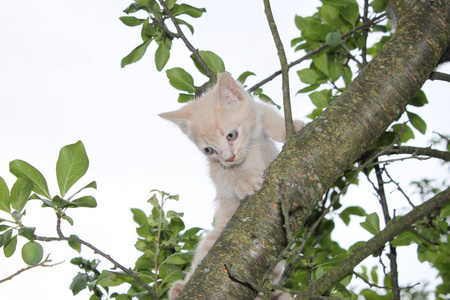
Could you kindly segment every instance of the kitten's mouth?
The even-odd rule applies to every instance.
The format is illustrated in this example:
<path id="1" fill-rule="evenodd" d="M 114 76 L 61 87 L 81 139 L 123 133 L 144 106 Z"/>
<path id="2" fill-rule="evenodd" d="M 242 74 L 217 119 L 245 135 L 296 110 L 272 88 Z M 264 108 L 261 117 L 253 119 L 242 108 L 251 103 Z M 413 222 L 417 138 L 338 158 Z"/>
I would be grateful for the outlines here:
<path id="1" fill-rule="evenodd" d="M 220 160 L 219 163 L 221 166 L 222 167 L 226 169 L 237 167 L 244 161 L 245 157 L 241 157 L 243 156 L 239 157 L 236 157 L 232 160 L 224 161 Z"/>

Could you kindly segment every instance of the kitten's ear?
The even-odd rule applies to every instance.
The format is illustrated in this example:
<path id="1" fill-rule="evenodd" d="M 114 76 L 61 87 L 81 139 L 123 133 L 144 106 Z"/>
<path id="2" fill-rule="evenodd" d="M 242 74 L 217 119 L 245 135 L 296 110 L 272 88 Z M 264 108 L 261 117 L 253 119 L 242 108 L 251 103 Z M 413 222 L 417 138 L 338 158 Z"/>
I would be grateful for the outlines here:
<path id="1" fill-rule="evenodd" d="M 230 105 L 240 103 L 244 101 L 246 97 L 245 92 L 240 84 L 235 81 L 231 76 L 225 73 L 223 73 L 218 75 L 218 97 L 217 101 L 220 106 L 229 107 Z"/>
<path id="2" fill-rule="evenodd" d="M 182 109 L 177 110 L 169 112 L 158 114 L 161 118 L 171 121 L 177 125 L 179 126 L 183 133 L 188 134 L 190 124 L 188 111 L 182 108 Z"/>

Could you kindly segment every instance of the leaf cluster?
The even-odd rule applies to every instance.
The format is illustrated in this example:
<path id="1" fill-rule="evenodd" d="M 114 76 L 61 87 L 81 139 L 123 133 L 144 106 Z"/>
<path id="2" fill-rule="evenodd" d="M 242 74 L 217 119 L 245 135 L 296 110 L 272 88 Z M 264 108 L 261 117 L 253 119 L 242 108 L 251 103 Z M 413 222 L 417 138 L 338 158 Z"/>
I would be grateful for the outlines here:
<path id="1" fill-rule="evenodd" d="M 68 197 L 67 194 L 70 189 L 84 176 L 88 169 L 89 161 L 83 143 L 79 140 L 77 143 L 65 146 L 60 151 L 56 166 L 56 176 L 59 188 L 59 195 L 51 196 L 48 187 L 47 182 L 42 173 L 30 164 L 22 160 L 14 160 L 9 164 L 10 172 L 17 177 L 17 179 L 10 190 L 2 177 L 0 177 L 0 210 L 8 216 L 4 219 L 0 218 L 0 248 L 3 247 L 3 251 L 6 257 L 10 257 L 15 253 L 18 237 L 21 236 L 34 243 L 25 244 L 26 250 L 22 249 L 22 256 L 26 262 L 31 261 L 25 258 L 42 252 L 42 248 L 35 240 L 35 227 L 31 227 L 23 225 L 23 218 L 26 214 L 26 205 L 32 200 L 42 202 L 42 207 L 53 209 L 58 219 L 58 226 L 60 226 L 60 218 L 66 220 L 69 224 L 73 225 L 73 220 L 67 213 L 68 209 L 83 207 L 92 208 L 96 207 L 97 203 L 94 197 L 88 195 L 82 196 L 78 196 L 79 193 L 89 188 L 96 188 L 96 183 L 94 181 L 86 185 Z M 40 259 L 32 264 L 37 264 L 42 258 L 42 253 L 39 254 Z"/>

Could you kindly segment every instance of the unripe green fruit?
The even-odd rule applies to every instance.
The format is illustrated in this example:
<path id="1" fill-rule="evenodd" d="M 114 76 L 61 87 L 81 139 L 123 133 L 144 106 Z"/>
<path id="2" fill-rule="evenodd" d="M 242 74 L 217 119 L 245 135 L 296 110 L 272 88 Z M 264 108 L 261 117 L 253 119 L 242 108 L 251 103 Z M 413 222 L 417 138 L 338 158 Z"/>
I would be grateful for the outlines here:
<path id="1" fill-rule="evenodd" d="M 326 39 L 326 44 L 330 47 L 336 47 L 340 45 L 341 40 L 340 35 L 336 32 L 331 32 L 327 34 Z"/>
<path id="2" fill-rule="evenodd" d="M 43 256 L 43 249 L 41 245 L 40 244 L 33 241 L 31 241 L 27 243 L 22 247 L 22 257 L 25 262 L 29 265 L 36 265 L 42 260 Z"/>

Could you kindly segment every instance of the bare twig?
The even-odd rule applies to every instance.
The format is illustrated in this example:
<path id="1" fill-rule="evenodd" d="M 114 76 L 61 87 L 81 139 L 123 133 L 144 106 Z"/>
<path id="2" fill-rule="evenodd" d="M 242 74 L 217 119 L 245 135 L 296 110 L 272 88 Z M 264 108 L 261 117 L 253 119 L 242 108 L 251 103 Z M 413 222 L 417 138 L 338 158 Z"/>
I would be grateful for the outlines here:
<path id="1" fill-rule="evenodd" d="M 398 281 L 398 267 L 396 259 L 397 259 L 397 255 L 396 248 L 389 241 L 389 247 L 390 251 L 388 255 L 390 261 L 391 279 L 391 286 L 393 287 L 392 296 L 392 300 L 400 300 L 400 293 Z M 382 171 L 378 164 L 374 167 L 378 185 L 376 189 L 382 209 L 385 222 L 386 226 L 390 222 L 391 218 L 389 213 L 387 201 L 384 186 L 384 182 L 382 178 Z"/>
<path id="2" fill-rule="evenodd" d="M 59 263 L 49 264 L 53 261 L 50 258 L 50 254 L 48 254 L 46 258 L 41 262 L 38 264 L 29 266 L 25 268 L 23 268 L 19 270 L 13 274 L 5 278 L 0 280 L 0 283 L 2 283 L 6 281 L 11 280 L 22 273 L 37 267 L 52 267 L 63 263 L 65 261 L 57 262 Z"/>
<path id="3" fill-rule="evenodd" d="M 450 82 L 450 74 L 448 74 L 440 72 L 432 72 L 430 75 L 430 80 L 435 81 L 433 80 L 438 80 Z"/>
<path id="4" fill-rule="evenodd" d="M 353 29 L 341 35 L 341 39 L 343 39 L 362 29 L 367 28 L 378 23 L 382 21 L 386 18 L 386 14 L 382 14 Z M 323 44 L 314 50 L 309 52 L 305 55 L 294 61 L 288 64 L 289 69 L 295 66 L 308 59 L 314 55 L 319 53 L 329 47 L 325 44 Z M 274 73 L 250 88 L 248 90 L 250 93 L 254 91 L 275 78 L 283 72 L 280 70 Z"/>
<path id="5" fill-rule="evenodd" d="M 410 289 L 420 284 L 420 282 L 414 284 L 406 287 L 399 287 L 393 288 L 395 287 L 390 287 L 380 286 L 376 284 L 370 282 L 366 279 L 357 273 L 355 272 L 353 272 L 354 275 L 362 280 L 371 287 L 376 287 L 376 288 L 394 290 L 399 290 Z"/>
<path id="6" fill-rule="evenodd" d="M 284 47 L 282 42 L 274 19 L 269 0 L 263 0 L 265 11 L 266 16 L 272 35 L 277 51 L 280 63 L 282 76 L 282 80 L 283 102 L 285 122 L 286 132 L 286 138 L 287 140 L 291 138 L 295 132 L 292 117 L 291 105 L 290 101 L 289 80 L 289 69 L 285 52 Z"/>

